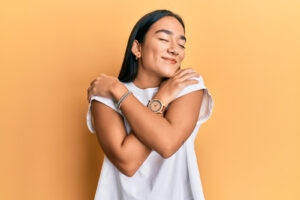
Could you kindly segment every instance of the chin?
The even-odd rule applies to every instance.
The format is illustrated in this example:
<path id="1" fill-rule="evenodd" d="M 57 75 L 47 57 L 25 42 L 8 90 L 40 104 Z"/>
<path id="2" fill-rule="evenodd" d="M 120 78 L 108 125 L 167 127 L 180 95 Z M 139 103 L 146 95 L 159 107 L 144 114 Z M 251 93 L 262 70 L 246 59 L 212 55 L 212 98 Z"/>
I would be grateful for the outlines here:
<path id="1" fill-rule="evenodd" d="M 168 78 L 172 77 L 175 72 L 169 71 L 168 72 L 164 72 L 160 74 L 163 78 Z"/>
<path id="2" fill-rule="evenodd" d="M 178 68 L 175 68 L 177 69 L 165 71 L 164 73 L 164 77 L 170 78 L 171 77 L 174 75 Z"/>
<path id="3" fill-rule="evenodd" d="M 163 64 L 165 65 L 161 65 L 156 68 L 157 69 L 158 69 L 157 73 L 162 77 L 165 78 L 169 78 L 173 76 L 180 67 L 180 64 L 179 66 L 171 65 L 167 65 Z"/>

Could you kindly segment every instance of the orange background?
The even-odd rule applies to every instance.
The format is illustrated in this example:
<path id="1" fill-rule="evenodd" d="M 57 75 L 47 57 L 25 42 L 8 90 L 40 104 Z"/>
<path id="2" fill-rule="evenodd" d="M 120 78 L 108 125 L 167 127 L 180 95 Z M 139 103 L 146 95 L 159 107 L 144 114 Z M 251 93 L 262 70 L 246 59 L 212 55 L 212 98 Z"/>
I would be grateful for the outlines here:
<path id="1" fill-rule="evenodd" d="M 200 128 L 195 144 L 199 167 L 206 200 L 300 200 L 299 182 L 300 178 L 300 130 L 299 126 L 300 104 L 300 0 L 255 0 L 225 1 L 221 0 L 203 1 L 156 0 L 150 1 L 130 0 L 126 1 L 66 0 L 31 1 L 2 1 L 0 7 L 0 89 L 1 93 L 0 114 L 0 155 L 1 159 L 0 172 L 0 199 L 7 200 L 27 199 L 34 200 L 80 200 L 93 199 L 103 159 L 103 153 L 95 136 L 88 131 L 86 124 L 86 114 L 88 106 L 86 95 L 90 82 L 101 73 L 118 76 L 130 31 L 139 18 L 152 10 L 166 8 L 180 14 L 186 23 L 186 57 L 182 66 L 196 68 L 203 78 L 214 99 L 213 116 Z"/>

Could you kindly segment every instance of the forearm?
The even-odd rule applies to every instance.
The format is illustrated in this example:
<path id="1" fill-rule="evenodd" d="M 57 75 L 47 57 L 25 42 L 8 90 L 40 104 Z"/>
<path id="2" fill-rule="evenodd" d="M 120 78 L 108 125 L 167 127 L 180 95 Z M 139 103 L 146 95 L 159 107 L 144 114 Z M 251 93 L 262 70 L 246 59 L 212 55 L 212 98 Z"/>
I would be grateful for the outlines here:
<path id="1" fill-rule="evenodd" d="M 122 153 L 122 157 L 126 159 L 125 165 L 128 170 L 128 175 L 131 176 L 135 174 L 135 173 L 140 167 L 147 158 L 151 152 L 152 150 L 142 143 L 134 134 L 135 133 L 131 131 L 124 139 L 121 145 Z"/>
<path id="2" fill-rule="evenodd" d="M 123 114 L 126 118 L 132 129 L 136 135 L 145 145 L 161 154 L 163 157 L 166 151 L 167 153 L 170 148 L 169 143 L 170 145 L 169 139 L 171 134 L 175 131 L 174 129 L 167 119 L 160 115 L 153 112 L 144 105 L 133 95 L 129 95 L 126 99 L 122 104 L 121 109 Z M 120 84 L 111 92 L 116 100 L 119 100 L 124 93 L 128 90 L 124 85 Z"/>
<path id="3" fill-rule="evenodd" d="M 91 118 L 93 127 L 95 128 L 98 141 L 103 151 L 109 160 L 124 174 L 128 176 L 134 175 L 135 173 L 150 154 L 152 150 L 142 143 L 134 134 L 133 130 L 127 134 L 126 127 L 123 119 L 121 115 L 114 111 L 110 108 L 102 103 L 95 101 L 92 102 L 91 110 L 92 118 Z M 112 127 L 109 125 L 113 119 L 114 123 Z"/>

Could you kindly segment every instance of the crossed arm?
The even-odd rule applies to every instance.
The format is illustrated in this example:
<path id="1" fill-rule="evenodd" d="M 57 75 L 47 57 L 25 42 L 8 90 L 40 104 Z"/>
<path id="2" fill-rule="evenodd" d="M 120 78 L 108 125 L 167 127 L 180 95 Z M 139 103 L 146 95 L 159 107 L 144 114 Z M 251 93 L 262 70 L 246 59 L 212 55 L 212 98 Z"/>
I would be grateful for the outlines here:
<path id="1" fill-rule="evenodd" d="M 128 136 L 126 133 L 126 129 L 124 125 L 122 116 L 107 106 L 97 101 L 92 101 L 92 115 L 97 136 L 100 145 L 110 161 L 124 174 L 128 176 L 133 176 L 146 159 L 152 150 L 158 152 L 163 158 L 167 158 L 174 154 L 182 145 L 192 132 L 197 122 L 203 95 L 203 90 L 198 90 L 180 97 L 171 102 L 165 116 L 154 113 L 146 107 L 133 95 L 129 95 L 122 104 L 121 109 L 123 114 L 126 118 L 132 130 Z M 113 94 L 115 99 L 119 99 L 128 89 L 124 86 L 115 90 Z M 113 126 L 107 126 L 113 122 Z"/>

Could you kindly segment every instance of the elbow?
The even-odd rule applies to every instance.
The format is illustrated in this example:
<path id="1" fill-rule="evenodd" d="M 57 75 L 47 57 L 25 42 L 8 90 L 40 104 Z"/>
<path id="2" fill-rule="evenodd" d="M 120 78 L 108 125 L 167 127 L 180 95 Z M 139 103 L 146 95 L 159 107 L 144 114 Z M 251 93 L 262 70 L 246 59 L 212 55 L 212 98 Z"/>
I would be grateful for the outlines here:
<path id="1" fill-rule="evenodd" d="M 118 168 L 120 172 L 126 176 L 130 177 L 134 176 L 137 170 L 137 166 L 136 168 L 133 163 L 127 163 L 125 164 L 120 164 Z"/>
<path id="2" fill-rule="evenodd" d="M 168 153 L 162 152 L 164 153 L 160 153 L 160 154 L 164 159 L 168 159 L 170 156 L 170 154 Z"/>
<path id="3" fill-rule="evenodd" d="M 164 143 L 161 147 L 158 152 L 164 159 L 168 159 L 169 158 L 175 154 L 183 144 L 184 143 L 174 142 L 177 140 L 170 141 L 172 140 L 168 140 L 168 141 Z"/>
<path id="4" fill-rule="evenodd" d="M 163 151 L 165 152 L 161 152 L 160 155 L 165 159 L 167 159 L 171 157 L 175 152 L 171 151 Z"/>
<path id="5" fill-rule="evenodd" d="M 164 159 L 167 159 L 174 155 L 182 146 L 184 144 L 185 140 L 183 141 L 179 138 L 173 137 L 177 135 L 181 135 L 184 133 L 174 133 L 172 139 L 171 138 L 164 140 L 164 141 L 161 145 L 161 147 L 158 152 Z"/>
<path id="6" fill-rule="evenodd" d="M 179 142 L 180 144 L 179 139 L 177 139 L 176 135 L 180 135 L 180 133 L 178 133 L 178 130 L 174 130 L 170 131 L 170 134 L 166 134 L 166 137 L 162 137 L 161 136 L 159 146 L 158 143 L 155 150 L 165 159 L 167 159 L 169 158 L 174 154 L 177 152 L 181 145 L 180 146 Z M 154 149 L 153 147 L 152 149 Z M 172 136 L 169 136 L 170 135 Z"/>
<path id="7" fill-rule="evenodd" d="M 129 177 L 133 177 L 135 174 L 137 170 L 131 169 L 126 169 L 125 171 L 124 169 L 122 173 L 127 176 Z"/>
<path id="8" fill-rule="evenodd" d="M 134 176 L 135 172 L 127 170 L 122 170 L 121 173 L 128 177 L 130 177 Z"/>
<path id="9" fill-rule="evenodd" d="M 172 146 L 170 145 L 166 145 L 164 148 L 159 151 L 159 153 L 164 159 L 168 159 L 169 158 L 176 152 Z"/>
<path id="10" fill-rule="evenodd" d="M 174 143 L 172 143 L 169 139 L 165 139 L 167 140 L 164 140 L 164 142 L 160 143 L 156 150 L 160 155 L 162 157 L 165 159 L 168 159 L 169 158 L 177 151 Z"/>

